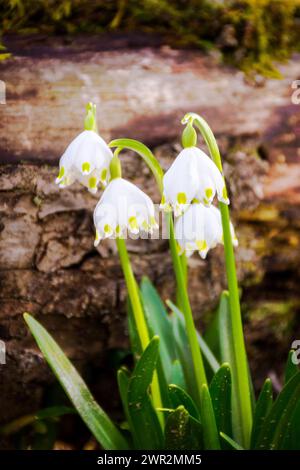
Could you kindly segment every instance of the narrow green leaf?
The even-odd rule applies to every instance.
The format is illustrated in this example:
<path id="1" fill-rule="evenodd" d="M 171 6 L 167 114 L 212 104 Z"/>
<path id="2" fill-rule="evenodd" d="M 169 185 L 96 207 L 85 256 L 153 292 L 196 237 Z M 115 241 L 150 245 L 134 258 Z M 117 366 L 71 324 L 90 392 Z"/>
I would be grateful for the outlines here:
<path id="1" fill-rule="evenodd" d="M 24 314 L 24 318 L 45 358 L 78 412 L 92 433 L 104 449 L 111 450 L 119 450 L 128 448 L 128 444 L 120 432 L 104 411 L 95 401 L 86 385 L 74 367 L 54 340 L 42 326 L 33 317 L 28 314 Z"/>
<path id="2" fill-rule="evenodd" d="M 127 299 L 127 311 L 128 325 L 128 329 L 132 354 L 133 352 L 134 360 L 136 361 L 139 359 L 142 353 L 142 348 L 140 340 L 138 335 L 136 326 L 132 310 L 132 306 L 129 297 Z"/>
<path id="3" fill-rule="evenodd" d="M 181 404 L 177 409 L 170 413 L 167 419 L 165 429 L 165 444 L 164 448 L 168 450 L 194 450 L 202 448 L 202 431 L 201 424 L 190 416 L 187 410 Z"/>
<path id="4" fill-rule="evenodd" d="M 169 385 L 169 392 L 171 403 L 174 409 L 181 405 L 185 408 L 192 417 L 198 420 L 199 420 L 199 413 L 197 408 L 193 400 L 188 394 L 187 392 L 178 386 L 174 384 L 170 384 L 172 385 Z"/>
<path id="5" fill-rule="evenodd" d="M 170 383 L 177 385 L 182 388 L 186 390 L 186 386 L 183 369 L 179 360 L 177 359 L 174 361 L 173 362 L 171 370 L 171 376 Z"/>
<path id="6" fill-rule="evenodd" d="M 291 378 L 281 391 L 266 418 L 262 427 L 261 432 L 257 440 L 255 448 L 261 450 L 279 450 L 283 449 L 287 440 L 290 439 L 291 426 L 295 410 L 299 403 L 300 397 L 300 372 L 299 372 Z"/>
<path id="7" fill-rule="evenodd" d="M 242 442 L 243 440 L 243 435 L 242 431 L 243 427 L 243 414 L 238 402 L 239 392 L 239 387 L 237 379 L 238 375 L 238 366 L 236 362 L 236 357 L 234 351 L 234 345 L 235 339 L 233 336 L 233 332 L 231 323 L 231 319 L 229 301 L 229 295 L 227 291 L 224 291 L 221 296 L 218 312 L 218 326 L 221 361 L 229 364 L 231 369 L 232 389 L 232 430 L 235 440 Z M 248 371 L 249 375 L 249 383 L 250 387 L 249 391 L 251 400 L 252 408 L 253 410 L 255 401 L 250 371 Z"/>
<path id="8" fill-rule="evenodd" d="M 225 363 L 221 367 L 218 371 L 214 376 L 209 387 L 210 394 L 214 411 L 215 418 L 218 431 L 230 436 L 232 433 L 232 421 L 231 398 L 231 373 L 230 366 Z"/>
<path id="9" fill-rule="evenodd" d="M 193 397 L 194 401 L 196 401 L 198 396 L 197 391 L 197 386 L 194 371 L 193 363 L 191 353 L 187 336 L 185 329 L 184 322 L 179 317 L 175 314 L 171 316 L 171 320 L 173 329 L 173 333 L 176 346 L 177 354 L 183 369 L 186 384 L 188 393 Z"/>
<path id="10" fill-rule="evenodd" d="M 162 187 L 163 171 L 160 165 L 155 157 L 148 147 L 138 141 L 132 139 L 124 138 L 116 139 L 110 142 L 109 145 L 111 147 L 117 147 L 121 149 L 129 149 L 135 152 L 140 155 L 153 173 L 160 191 L 162 192 Z"/>
<path id="11" fill-rule="evenodd" d="M 220 364 L 201 335 L 197 332 L 197 339 L 203 355 L 213 372 L 215 372 L 219 369 L 220 365 Z M 177 317 L 184 328 L 184 317 L 182 313 L 178 308 L 172 301 L 168 300 L 166 302 L 169 307 L 172 311 Z"/>
<path id="12" fill-rule="evenodd" d="M 200 408 L 201 421 L 203 428 L 203 437 L 205 448 L 205 450 L 220 450 L 220 442 L 213 407 L 212 402 L 209 391 L 208 387 L 204 384 L 201 390 L 201 410 Z"/>
<path id="13" fill-rule="evenodd" d="M 239 444 L 230 437 L 224 433 L 222 432 L 220 432 L 220 436 L 224 439 L 225 442 L 229 444 L 232 449 L 237 450 L 245 450 Z"/>
<path id="14" fill-rule="evenodd" d="M 18 418 L 0 427 L 0 435 L 4 435 L 7 436 L 19 432 L 23 428 L 34 423 L 39 420 L 54 420 L 63 415 L 68 414 L 73 414 L 77 411 L 73 408 L 65 406 L 54 406 L 47 408 L 43 409 L 34 414 L 29 414 Z"/>
<path id="15" fill-rule="evenodd" d="M 251 448 L 256 448 L 257 441 L 265 421 L 265 420 L 269 413 L 273 404 L 273 389 L 271 380 L 268 378 L 266 380 L 258 398 L 254 414 L 253 425 L 251 436 Z"/>
<path id="16" fill-rule="evenodd" d="M 299 369 L 298 365 L 293 362 L 293 356 L 294 352 L 292 349 L 289 353 L 288 358 L 285 369 L 285 385 L 298 371 L 299 373 Z"/>
<path id="17" fill-rule="evenodd" d="M 146 318 L 149 329 L 153 335 L 158 335 L 160 339 L 160 354 L 162 366 L 165 374 L 166 380 L 169 381 L 173 362 L 176 357 L 175 344 L 169 317 L 158 293 L 148 278 L 144 277 L 141 283 L 141 294 Z"/>
<path id="18" fill-rule="evenodd" d="M 135 443 L 135 447 L 139 449 L 158 449 L 162 447 L 163 441 L 163 437 L 160 423 L 149 396 L 148 391 L 152 380 L 158 357 L 159 351 L 159 337 L 153 337 L 137 363 L 129 381 L 128 390 L 128 408 L 130 419 L 130 427 L 133 431 L 133 438 Z"/>
<path id="19" fill-rule="evenodd" d="M 127 421 L 129 420 L 128 403 L 128 389 L 130 377 L 129 371 L 124 367 L 123 367 L 119 369 L 117 374 L 118 386 L 121 399 L 124 411 Z"/>

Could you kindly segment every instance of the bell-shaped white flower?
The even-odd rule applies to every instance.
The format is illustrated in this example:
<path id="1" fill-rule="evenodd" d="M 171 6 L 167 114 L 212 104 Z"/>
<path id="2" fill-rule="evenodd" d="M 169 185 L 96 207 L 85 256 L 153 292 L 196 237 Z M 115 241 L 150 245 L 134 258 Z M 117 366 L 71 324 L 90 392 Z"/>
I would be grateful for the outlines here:
<path id="1" fill-rule="evenodd" d="M 111 181 L 104 191 L 94 211 L 94 222 L 96 229 L 96 236 L 94 244 L 96 247 L 103 238 L 114 238 L 124 236 L 127 230 L 135 235 L 141 232 L 152 233 L 154 229 L 159 227 L 155 219 L 155 210 L 152 200 L 142 191 L 135 185 L 120 177 Z"/>
<path id="2" fill-rule="evenodd" d="M 173 209 L 176 217 L 181 215 L 188 207 L 191 202 L 200 202 L 207 206 L 210 206 L 216 193 L 219 200 L 229 205 L 224 179 L 221 173 L 213 161 L 202 151 L 196 147 L 187 147 L 181 151 L 169 169 L 165 174 L 163 180 L 163 194 L 160 207 L 167 211 Z"/>
<path id="3" fill-rule="evenodd" d="M 198 251 L 201 257 L 205 259 L 207 252 L 218 244 L 223 242 L 223 234 L 220 211 L 215 206 L 206 207 L 201 204 L 192 204 L 181 217 L 177 218 L 175 224 L 175 234 L 180 250 L 180 254 L 184 253 L 188 256 L 192 255 L 194 251 Z M 238 241 L 232 224 L 230 224 L 231 234 L 234 246 L 238 246 Z"/>
<path id="4" fill-rule="evenodd" d="M 67 187 L 77 180 L 86 187 L 92 193 L 96 193 L 100 181 L 105 187 L 110 177 L 109 166 L 113 156 L 112 152 L 106 143 L 97 133 L 92 130 L 85 130 L 76 137 L 69 145 L 60 159 L 59 170 L 59 174 L 55 182 L 62 188 Z"/>

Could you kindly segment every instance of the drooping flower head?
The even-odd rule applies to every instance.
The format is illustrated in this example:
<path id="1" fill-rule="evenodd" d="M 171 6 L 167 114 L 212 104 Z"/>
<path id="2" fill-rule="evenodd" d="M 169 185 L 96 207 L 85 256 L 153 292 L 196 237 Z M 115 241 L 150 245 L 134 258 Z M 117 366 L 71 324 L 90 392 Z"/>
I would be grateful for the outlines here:
<path id="1" fill-rule="evenodd" d="M 188 256 L 190 256 L 196 251 L 198 251 L 199 255 L 204 259 L 210 249 L 215 247 L 218 243 L 223 243 L 223 234 L 220 211 L 215 206 L 206 207 L 200 203 L 190 205 L 184 214 L 175 221 L 175 234 L 180 250 L 180 254 L 184 253 Z M 232 224 L 230 224 L 231 234 L 234 247 L 238 244 L 234 229 Z"/>
<path id="2" fill-rule="evenodd" d="M 96 232 L 95 245 L 96 247 L 103 238 L 114 238 L 124 236 L 127 230 L 136 235 L 142 232 L 152 233 L 154 228 L 158 228 L 155 218 L 155 212 L 152 200 L 142 191 L 135 185 L 120 177 L 117 177 L 112 180 L 106 188 L 94 211 L 94 223 L 96 227 Z"/>
<path id="3" fill-rule="evenodd" d="M 77 181 L 84 185 L 91 193 L 96 193 L 100 181 L 105 187 L 110 177 L 109 168 L 110 162 L 113 156 L 112 152 L 103 139 L 97 133 L 92 130 L 85 130 L 76 137 L 69 145 L 60 159 L 59 170 L 59 174 L 56 179 L 56 183 L 63 188 L 68 186 Z"/>
<path id="4" fill-rule="evenodd" d="M 210 206 L 216 193 L 219 201 L 229 205 L 224 179 L 214 162 L 201 150 L 194 146 L 183 148 L 163 178 L 163 195 L 160 207 L 164 210 L 173 210 L 176 216 L 181 215 L 189 206 L 193 202 L 200 202 L 207 206 Z"/>

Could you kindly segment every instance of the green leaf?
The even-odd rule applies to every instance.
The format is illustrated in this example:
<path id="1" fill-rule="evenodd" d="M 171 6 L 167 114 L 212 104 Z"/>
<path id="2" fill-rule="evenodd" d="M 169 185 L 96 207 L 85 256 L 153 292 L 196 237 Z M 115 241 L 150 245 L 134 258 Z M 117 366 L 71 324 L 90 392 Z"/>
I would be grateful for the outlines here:
<path id="1" fill-rule="evenodd" d="M 213 372 L 215 372 L 220 368 L 220 364 L 201 335 L 197 332 L 197 339 L 203 355 Z M 172 301 L 168 300 L 166 302 L 169 307 L 182 325 L 183 329 L 185 329 L 184 317 L 182 313 L 178 308 Z"/>
<path id="2" fill-rule="evenodd" d="M 118 386 L 121 399 L 124 411 L 127 421 L 129 421 L 128 400 L 128 389 L 130 377 L 129 371 L 124 367 L 121 367 L 118 371 L 117 378 L 118 382 Z"/>
<path id="3" fill-rule="evenodd" d="M 158 335 L 160 339 L 160 354 L 162 367 L 167 381 L 171 379 L 170 373 L 171 371 L 173 362 L 176 357 L 175 344 L 169 317 L 158 293 L 148 278 L 144 277 L 141 283 L 141 295 L 148 326 L 152 335 Z"/>
<path id="4" fill-rule="evenodd" d="M 270 379 L 266 379 L 266 380 L 257 401 L 255 410 L 254 415 L 252 431 L 251 436 L 251 448 L 256 448 L 257 441 L 263 426 L 266 418 L 273 404 L 273 390 L 272 383 Z"/>
<path id="5" fill-rule="evenodd" d="M 141 156 L 150 169 L 154 175 L 158 186 L 162 194 L 162 188 L 163 171 L 160 165 L 155 157 L 148 147 L 138 141 L 131 139 L 125 138 L 120 139 L 115 139 L 109 143 L 109 147 L 117 147 L 121 149 L 129 149 L 135 152 Z"/>
<path id="6" fill-rule="evenodd" d="M 288 358 L 285 369 L 285 385 L 298 371 L 299 373 L 299 368 L 297 364 L 294 364 L 293 359 L 292 361 L 294 352 L 292 349 L 289 353 Z"/>
<path id="7" fill-rule="evenodd" d="M 219 432 L 223 432 L 227 435 L 232 435 L 232 421 L 231 398 L 231 373 L 230 366 L 225 363 L 221 367 L 218 371 L 214 376 L 211 382 L 209 389 L 215 417 L 217 428 Z"/>
<path id="8" fill-rule="evenodd" d="M 224 433 L 222 432 L 220 432 L 220 435 L 226 443 L 228 443 L 232 449 L 237 450 L 245 450 L 239 444 L 230 437 Z"/>
<path id="9" fill-rule="evenodd" d="M 291 378 L 281 391 L 266 418 L 262 427 L 261 432 L 257 441 L 255 448 L 261 450 L 279 450 L 284 449 L 291 436 L 291 426 L 296 408 L 298 406 L 300 398 L 300 372 L 299 372 Z"/>
<path id="10" fill-rule="evenodd" d="M 239 392 L 238 387 L 239 387 L 237 379 L 238 373 L 238 368 L 234 351 L 234 346 L 235 338 L 233 337 L 229 301 L 229 293 L 225 290 L 221 296 L 218 312 L 218 327 L 220 347 L 220 351 L 221 361 L 229 364 L 231 369 L 232 389 L 232 427 L 233 435 L 237 441 L 242 441 L 243 418 L 238 401 Z M 249 370 L 249 383 L 250 387 L 249 391 L 253 410 L 255 401 L 252 382 Z"/>
<path id="11" fill-rule="evenodd" d="M 185 330 L 184 321 L 181 321 L 178 315 L 175 314 L 171 316 L 171 320 L 173 328 L 173 333 L 177 351 L 177 354 L 184 372 L 185 382 L 187 386 L 187 390 L 192 397 L 196 401 L 198 397 L 196 379 L 195 379 L 193 363 L 187 335 Z"/>
<path id="12" fill-rule="evenodd" d="M 160 423 L 149 396 L 148 391 L 151 383 L 158 358 L 159 350 L 159 338 L 154 336 L 137 363 L 129 381 L 128 388 L 128 408 L 130 419 L 130 427 L 133 431 L 133 437 L 136 449 L 148 449 L 152 450 L 161 448 L 163 443 L 163 437 Z"/>
<path id="13" fill-rule="evenodd" d="M 57 418 L 66 414 L 73 414 L 77 411 L 73 408 L 65 406 L 53 406 L 40 410 L 34 414 L 29 414 L 18 418 L 6 424 L 0 428 L 0 435 L 4 435 L 7 436 L 19 432 L 23 428 L 34 423 L 39 420 L 56 420 Z"/>
<path id="14" fill-rule="evenodd" d="M 170 384 L 172 385 L 169 385 L 169 393 L 171 402 L 174 409 L 181 405 L 187 410 L 190 415 L 191 416 L 196 419 L 199 420 L 199 413 L 195 404 L 193 400 L 187 393 L 187 392 L 178 386 L 174 384 Z"/>
<path id="15" fill-rule="evenodd" d="M 203 438 L 206 451 L 207 450 L 220 450 L 220 442 L 216 422 L 212 402 L 209 391 L 207 385 L 203 384 L 201 391 L 201 410 L 200 408 L 201 421 L 203 428 Z"/>
<path id="16" fill-rule="evenodd" d="M 170 413 L 167 419 L 165 427 L 165 444 L 164 448 L 168 450 L 194 450 L 202 448 L 202 433 L 201 424 L 190 416 L 187 410 L 181 404 L 177 409 Z"/>
<path id="17" fill-rule="evenodd" d="M 139 336 L 138 335 L 136 326 L 132 310 L 132 306 L 129 297 L 127 299 L 127 311 L 128 325 L 128 329 L 131 347 L 131 349 L 135 362 L 139 359 L 142 354 L 142 348 Z"/>
<path id="18" fill-rule="evenodd" d="M 185 389 L 186 389 L 186 385 L 185 381 L 184 374 L 180 361 L 177 359 L 173 362 L 171 370 L 171 376 L 170 383 L 177 385 L 182 388 Z"/>
<path id="19" fill-rule="evenodd" d="M 119 450 L 128 448 L 128 444 L 120 432 L 104 411 L 95 401 L 85 383 L 69 360 L 54 340 L 42 326 L 33 317 L 26 313 L 24 318 L 45 358 L 78 412 L 92 433 L 104 449 L 111 450 Z"/>

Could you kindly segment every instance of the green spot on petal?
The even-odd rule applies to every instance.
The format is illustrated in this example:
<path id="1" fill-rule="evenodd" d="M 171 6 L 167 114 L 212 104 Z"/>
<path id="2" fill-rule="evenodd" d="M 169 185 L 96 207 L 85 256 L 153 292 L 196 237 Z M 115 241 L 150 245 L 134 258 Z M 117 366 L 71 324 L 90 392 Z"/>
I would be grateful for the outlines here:
<path id="1" fill-rule="evenodd" d="M 63 177 L 65 173 L 65 168 L 62 166 L 59 171 L 58 178 L 59 179 L 63 178 Z"/>
<path id="2" fill-rule="evenodd" d="M 93 177 L 89 178 L 89 183 L 88 181 L 89 188 L 93 189 L 96 188 L 97 184 L 97 180 L 96 177 Z"/>
<path id="3" fill-rule="evenodd" d="M 82 171 L 88 173 L 90 172 L 90 163 L 88 162 L 84 162 L 82 165 Z"/>
<path id="4" fill-rule="evenodd" d="M 199 204 L 200 203 L 199 199 L 195 198 L 192 200 L 192 203 Z"/>
<path id="5" fill-rule="evenodd" d="M 227 200 L 228 198 L 226 187 L 224 185 L 222 192 L 222 196 L 224 200 Z"/>
<path id="6" fill-rule="evenodd" d="M 135 216 L 131 216 L 133 217 L 130 217 L 128 221 L 129 223 L 130 228 L 133 229 L 138 229 L 138 225 L 137 220 Z"/>
<path id="7" fill-rule="evenodd" d="M 106 168 L 102 170 L 101 175 L 101 179 L 102 181 L 106 181 L 107 174 L 107 170 Z"/>
<path id="8" fill-rule="evenodd" d="M 164 194 L 163 193 L 161 201 L 161 205 L 164 205 L 166 202 L 166 198 Z"/>
<path id="9" fill-rule="evenodd" d="M 205 194 L 208 200 L 209 199 L 212 197 L 213 193 L 213 189 L 211 188 L 206 188 L 205 190 Z"/>
<path id="10" fill-rule="evenodd" d="M 105 224 L 104 229 L 104 231 L 106 234 L 112 232 L 112 228 L 109 224 Z"/>
<path id="11" fill-rule="evenodd" d="M 203 251 L 207 249 L 207 244 L 205 240 L 199 240 L 201 241 L 196 241 L 196 245 L 199 251 Z"/>
<path id="12" fill-rule="evenodd" d="M 187 200 L 186 194 L 182 192 L 180 193 L 178 193 L 177 196 L 177 200 L 179 204 L 186 204 Z"/>

